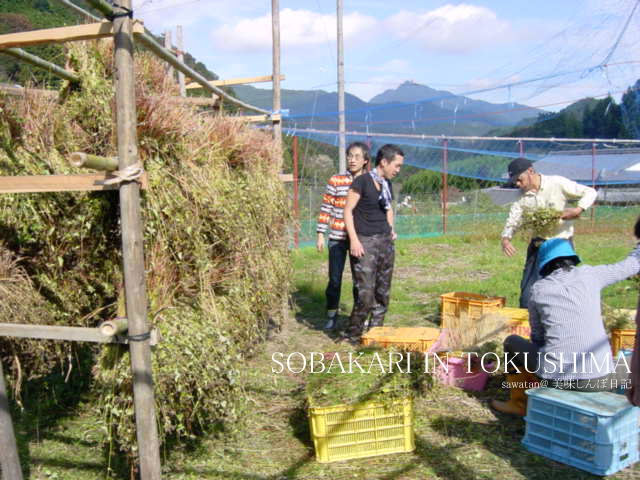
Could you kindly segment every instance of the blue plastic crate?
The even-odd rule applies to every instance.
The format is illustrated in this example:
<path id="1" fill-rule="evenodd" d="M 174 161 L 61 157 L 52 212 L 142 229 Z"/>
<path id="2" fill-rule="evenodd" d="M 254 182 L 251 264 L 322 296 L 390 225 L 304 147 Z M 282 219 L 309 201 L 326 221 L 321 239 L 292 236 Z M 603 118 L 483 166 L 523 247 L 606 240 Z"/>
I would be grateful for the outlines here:
<path id="1" fill-rule="evenodd" d="M 624 396 L 606 392 L 589 393 L 561 390 L 549 388 L 527 390 L 528 399 L 525 436 L 522 442 L 529 451 L 598 475 L 608 475 L 634 464 L 639 458 L 639 409 L 631 405 Z"/>

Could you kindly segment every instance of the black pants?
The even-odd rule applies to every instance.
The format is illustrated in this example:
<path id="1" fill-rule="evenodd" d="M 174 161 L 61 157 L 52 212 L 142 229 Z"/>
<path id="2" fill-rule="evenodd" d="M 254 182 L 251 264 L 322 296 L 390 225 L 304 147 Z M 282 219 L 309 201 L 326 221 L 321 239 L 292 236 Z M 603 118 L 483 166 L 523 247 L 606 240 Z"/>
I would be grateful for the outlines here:
<path id="1" fill-rule="evenodd" d="M 327 310 L 337 310 L 339 306 L 343 273 L 346 261 L 346 258 L 349 253 L 349 240 L 334 240 L 330 239 L 328 243 L 329 259 L 329 281 L 325 292 L 326 298 L 326 306 Z M 353 294 L 354 304 L 357 300 L 357 294 L 356 283 L 354 279 L 353 284 Z M 353 263 L 350 258 L 351 273 L 353 279 Z"/>
<path id="2" fill-rule="evenodd" d="M 530 242 L 527 249 L 527 254 L 522 276 L 520 288 L 520 295 L 519 302 L 520 308 L 527 308 L 530 294 L 530 290 L 532 286 L 539 278 L 539 274 L 537 264 L 539 246 L 545 241 L 541 238 L 533 238 Z"/>

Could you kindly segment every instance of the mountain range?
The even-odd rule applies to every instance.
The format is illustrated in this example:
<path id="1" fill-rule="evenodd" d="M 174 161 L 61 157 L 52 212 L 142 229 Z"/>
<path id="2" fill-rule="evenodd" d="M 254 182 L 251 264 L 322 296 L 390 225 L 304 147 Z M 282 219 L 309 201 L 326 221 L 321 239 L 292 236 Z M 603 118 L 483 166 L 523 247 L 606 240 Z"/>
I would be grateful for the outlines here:
<path id="1" fill-rule="evenodd" d="M 354 95 L 345 93 L 345 102 L 347 129 L 363 131 L 368 127 L 371 132 L 443 134 L 474 135 L 483 134 L 493 129 L 533 123 L 542 110 L 515 103 L 496 104 L 454 94 L 448 91 L 438 90 L 408 80 L 396 88 L 387 90 L 366 102 Z M 282 108 L 289 110 L 289 125 L 295 124 L 297 128 L 311 127 L 335 131 L 337 127 L 337 93 L 320 90 L 296 90 L 282 89 Z M 266 109 L 272 109 L 272 90 L 245 85 L 233 87 L 237 97 L 247 102 Z"/>

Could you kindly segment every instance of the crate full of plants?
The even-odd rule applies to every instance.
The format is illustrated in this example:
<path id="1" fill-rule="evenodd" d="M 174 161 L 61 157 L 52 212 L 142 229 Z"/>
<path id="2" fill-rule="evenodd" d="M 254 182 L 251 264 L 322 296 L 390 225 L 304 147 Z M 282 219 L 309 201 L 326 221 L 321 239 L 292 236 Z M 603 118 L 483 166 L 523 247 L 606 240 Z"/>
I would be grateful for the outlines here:
<path id="1" fill-rule="evenodd" d="M 416 361 L 415 365 L 406 362 L 407 352 L 389 352 L 369 347 L 362 349 L 363 355 L 358 357 L 359 352 L 351 354 L 359 366 L 349 362 L 349 358 L 342 359 L 339 366 L 333 359 L 330 371 L 310 375 L 307 384 L 308 418 L 317 461 L 323 463 L 389 454 L 412 452 L 415 448 L 413 422 L 413 395 L 416 391 L 418 375 L 424 375 L 418 363 L 420 356 L 413 352 L 410 362 Z M 402 362 L 390 366 L 389 358 L 397 360 L 402 356 Z"/>

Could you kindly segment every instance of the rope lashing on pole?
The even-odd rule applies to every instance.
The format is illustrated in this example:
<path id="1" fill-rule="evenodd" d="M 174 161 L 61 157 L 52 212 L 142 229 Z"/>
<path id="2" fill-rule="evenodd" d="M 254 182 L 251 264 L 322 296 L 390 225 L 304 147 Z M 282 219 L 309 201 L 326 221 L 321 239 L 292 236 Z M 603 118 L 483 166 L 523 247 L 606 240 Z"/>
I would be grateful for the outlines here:
<path id="1" fill-rule="evenodd" d="M 122 170 L 117 170 L 109 173 L 114 176 L 102 182 L 106 185 L 111 185 L 130 181 L 134 181 L 141 177 L 144 172 L 143 165 L 139 162 L 128 166 Z"/>

